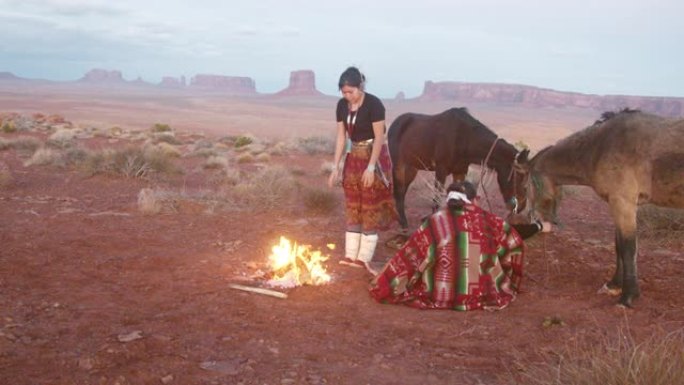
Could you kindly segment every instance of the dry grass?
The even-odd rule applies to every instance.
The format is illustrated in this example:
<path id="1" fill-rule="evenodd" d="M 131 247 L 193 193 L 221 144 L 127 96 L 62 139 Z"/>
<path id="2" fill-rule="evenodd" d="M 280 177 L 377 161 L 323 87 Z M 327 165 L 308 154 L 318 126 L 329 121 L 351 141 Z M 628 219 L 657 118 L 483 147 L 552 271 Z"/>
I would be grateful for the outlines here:
<path id="1" fill-rule="evenodd" d="M 255 158 L 256 162 L 265 163 L 270 162 L 271 158 L 272 157 L 268 154 L 270 153 L 263 152 L 255 156 Z"/>
<path id="2" fill-rule="evenodd" d="M 249 163 L 254 162 L 254 156 L 250 153 L 246 152 L 239 155 L 238 155 L 236 159 L 238 163 Z"/>
<path id="3" fill-rule="evenodd" d="M 302 195 L 303 202 L 306 209 L 312 212 L 323 214 L 331 214 L 340 204 L 338 197 L 334 192 L 329 189 L 315 188 L 305 189 Z"/>
<path id="4" fill-rule="evenodd" d="M 180 140 L 176 138 L 175 133 L 171 131 L 164 131 L 160 132 L 153 132 L 151 135 L 151 139 L 154 144 L 161 143 L 165 143 L 173 145 L 179 145 L 183 143 Z"/>
<path id="5" fill-rule="evenodd" d="M 519 384 L 536 385 L 668 385 L 680 383 L 684 377 L 684 329 L 669 333 L 657 332 L 643 342 L 638 343 L 632 336 L 621 331 L 615 336 L 586 340 L 567 347 L 562 351 L 548 356 L 543 364 L 533 366 L 525 371 Z"/>
<path id="6" fill-rule="evenodd" d="M 333 171 L 334 167 L 334 166 L 333 162 L 329 161 L 324 161 L 321 165 L 320 169 L 320 173 L 323 175 L 327 175 L 331 173 Z"/>
<path id="7" fill-rule="evenodd" d="M 328 136 L 313 136 L 311 137 L 303 138 L 299 138 L 297 142 L 296 149 L 301 152 L 305 153 L 309 155 L 315 155 L 322 154 L 331 155 L 334 153 L 335 143 L 335 138 Z"/>
<path id="8" fill-rule="evenodd" d="M 102 151 L 91 153 L 82 165 L 85 172 L 91 175 L 100 174 L 118 175 L 130 178 L 145 178 L 150 176 L 155 173 L 162 174 L 169 174 L 177 171 L 169 156 L 161 151 L 145 150 L 139 147 L 127 147 L 127 148 L 116 150 L 107 149 Z"/>
<path id="9" fill-rule="evenodd" d="M 643 240 L 648 240 L 662 246 L 667 246 L 675 244 L 682 239 L 684 239 L 684 210 L 659 207 L 652 205 L 641 206 L 638 212 L 638 224 L 639 238 Z"/>
<path id="10" fill-rule="evenodd" d="M 228 167 L 228 159 L 224 157 L 220 156 L 212 156 L 208 158 L 207 159 L 202 167 L 205 169 L 227 169 Z"/>
<path id="11" fill-rule="evenodd" d="M 4 188 L 10 186 L 13 182 L 13 177 L 8 165 L 0 160 L 0 188 Z"/>
<path id="12" fill-rule="evenodd" d="M 34 137 L 25 136 L 21 136 L 14 139 L 6 139 L 0 138 L 0 151 L 5 150 L 14 149 L 21 152 L 27 152 L 31 153 L 35 152 L 38 148 L 42 146 L 42 142 Z"/>
<path id="13" fill-rule="evenodd" d="M 46 144 L 58 148 L 67 148 L 73 145 L 73 142 L 77 134 L 76 130 L 68 129 L 59 129 L 48 137 Z"/>
<path id="14" fill-rule="evenodd" d="M 46 166 L 51 165 L 60 167 L 65 165 L 65 161 L 61 152 L 55 149 L 50 148 L 46 147 L 41 147 L 33 153 L 30 159 L 24 162 L 24 166 Z"/>
<path id="15" fill-rule="evenodd" d="M 151 215 L 156 214 L 160 212 L 162 208 L 162 203 L 157 194 L 153 189 L 149 188 L 142 188 L 138 195 L 138 208 L 140 212 L 146 215 Z"/>
<path id="16" fill-rule="evenodd" d="M 296 193 L 297 187 L 294 178 L 288 170 L 281 166 L 271 166 L 260 170 L 247 179 L 243 180 L 228 191 L 229 196 L 237 203 L 249 209 L 269 209 L 278 207 L 291 202 Z"/>
<path id="17" fill-rule="evenodd" d="M 181 152 L 179 148 L 171 144 L 165 142 L 161 142 L 153 145 L 149 145 L 145 147 L 145 151 L 149 152 L 150 151 L 154 152 L 158 152 L 165 156 L 172 158 L 178 158 L 181 156 Z"/>

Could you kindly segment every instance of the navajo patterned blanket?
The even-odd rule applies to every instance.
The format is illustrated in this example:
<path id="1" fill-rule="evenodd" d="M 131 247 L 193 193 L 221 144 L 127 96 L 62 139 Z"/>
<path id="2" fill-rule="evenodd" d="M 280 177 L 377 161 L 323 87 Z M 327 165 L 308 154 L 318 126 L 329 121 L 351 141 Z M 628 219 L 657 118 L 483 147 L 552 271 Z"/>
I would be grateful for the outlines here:
<path id="1" fill-rule="evenodd" d="M 423 309 L 451 309 L 464 311 L 478 309 L 502 309 L 513 301 L 520 287 L 523 272 L 524 244 L 520 236 L 508 223 L 475 205 L 468 204 L 461 210 L 443 209 L 430 216 L 412 235 L 372 282 L 369 294 L 380 303 L 402 304 Z"/>

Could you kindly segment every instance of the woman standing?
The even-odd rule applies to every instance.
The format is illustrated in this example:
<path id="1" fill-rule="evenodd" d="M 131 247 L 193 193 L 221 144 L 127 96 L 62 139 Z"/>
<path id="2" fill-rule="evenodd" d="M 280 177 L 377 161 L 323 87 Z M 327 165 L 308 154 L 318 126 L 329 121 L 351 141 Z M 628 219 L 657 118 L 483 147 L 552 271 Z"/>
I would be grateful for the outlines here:
<path id="1" fill-rule="evenodd" d="M 364 267 L 372 274 L 376 274 L 370 265 L 378 240 L 378 232 L 387 228 L 396 216 L 392 194 L 390 157 L 385 142 L 385 108 L 379 98 L 364 91 L 365 77 L 356 67 L 349 67 L 341 74 L 338 85 L 343 97 L 338 102 L 336 111 L 337 127 L 337 134 L 333 169 L 328 181 L 330 188 L 339 180 L 343 156 L 346 152 L 342 172 L 342 184 L 345 196 L 346 212 L 345 256 L 339 263 L 355 267 Z M 346 145 L 348 138 L 352 146 L 348 149 Z"/>

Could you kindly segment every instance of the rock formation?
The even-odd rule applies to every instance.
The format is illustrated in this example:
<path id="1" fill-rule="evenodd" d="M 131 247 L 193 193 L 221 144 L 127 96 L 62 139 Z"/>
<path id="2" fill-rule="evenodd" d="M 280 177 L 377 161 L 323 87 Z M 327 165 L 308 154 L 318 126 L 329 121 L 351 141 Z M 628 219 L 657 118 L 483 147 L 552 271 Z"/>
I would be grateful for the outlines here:
<path id="1" fill-rule="evenodd" d="M 177 78 L 169 76 L 164 76 L 159 84 L 159 86 L 167 88 L 184 88 L 186 85 L 186 81 L 185 76 L 181 76 L 180 78 Z"/>
<path id="2" fill-rule="evenodd" d="M 319 96 L 323 94 L 317 90 L 315 84 L 315 73 L 311 70 L 300 70 L 296 71 L 292 71 L 291 73 L 288 87 L 275 94 L 278 96 Z"/>
<path id="3" fill-rule="evenodd" d="M 112 84 L 124 84 L 125 82 L 120 71 L 114 70 L 110 71 L 102 69 L 92 69 L 85 74 L 79 81 L 81 82 L 95 84 L 103 83 Z"/>
<path id="4" fill-rule="evenodd" d="M 442 100 L 458 102 L 465 105 L 471 103 L 513 104 L 534 107 L 567 107 L 590 108 L 602 111 L 614 110 L 626 107 L 635 108 L 666 116 L 684 116 L 684 98 L 610 95 L 596 95 L 557 91 L 530 86 L 510 84 L 446 82 L 438 82 L 426 81 L 420 99 L 430 101 Z"/>
<path id="5" fill-rule="evenodd" d="M 255 81 L 249 77 L 241 77 L 217 75 L 205 74 L 199 74 L 190 79 L 190 87 L 194 89 L 207 90 L 222 91 L 234 94 L 255 94 L 256 92 Z"/>

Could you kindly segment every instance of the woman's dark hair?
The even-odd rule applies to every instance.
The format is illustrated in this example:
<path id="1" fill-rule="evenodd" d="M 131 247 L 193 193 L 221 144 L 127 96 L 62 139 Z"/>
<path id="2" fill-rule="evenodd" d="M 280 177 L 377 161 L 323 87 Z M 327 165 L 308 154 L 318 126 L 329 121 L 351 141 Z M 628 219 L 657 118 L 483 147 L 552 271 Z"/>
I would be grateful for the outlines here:
<path id="1" fill-rule="evenodd" d="M 447 193 L 454 191 L 462 193 L 466 195 L 467 199 L 472 202 L 475 198 L 477 193 L 475 186 L 471 182 L 465 181 L 459 181 L 453 183 L 449 185 L 447 189 Z M 448 208 L 452 210 L 458 209 L 462 209 L 465 203 L 463 200 L 457 199 L 448 199 L 447 204 Z"/>
<path id="2" fill-rule="evenodd" d="M 363 84 L 365 83 L 365 76 L 360 72 L 358 68 L 352 66 L 347 68 L 341 75 L 338 84 L 338 89 L 342 89 L 343 86 L 348 86 L 360 88 L 363 88 Z"/>

